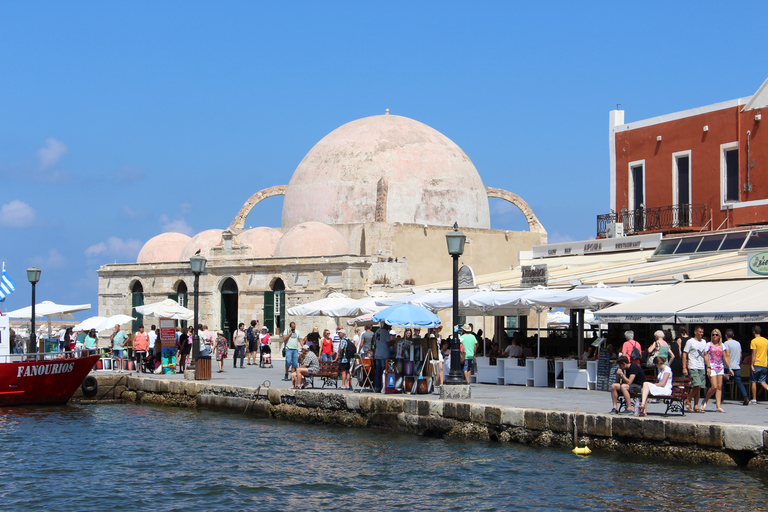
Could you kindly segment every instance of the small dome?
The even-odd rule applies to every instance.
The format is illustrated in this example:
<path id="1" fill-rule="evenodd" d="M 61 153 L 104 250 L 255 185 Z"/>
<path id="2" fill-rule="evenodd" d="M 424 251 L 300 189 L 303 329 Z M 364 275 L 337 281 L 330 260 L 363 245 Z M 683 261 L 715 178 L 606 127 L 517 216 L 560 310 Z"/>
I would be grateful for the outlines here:
<path id="1" fill-rule="evenodd" d="M 267 227 L 259 227 L 246 230 L 237 235 L 238 241 L 242 244 L 250 246 L 254 257 L 261 258 L 266 258 L 271 257 L 279 240 L 282 236 L 282 232 L 276 229 Z"/>
<path id="2" fill-rule="evenodd" d="M 189 240 L 180 255 L 179 261 L 188 261 L 190 257 L 194 255 L 199 249 L 201 255 L 207 258 L 210 257 L 209 251 L 211 247 L 218 245 L 221 241 L 222 229 L 210 229 L 197 234 Z"/>
<path id="3" fill-rule="evenodd" d="M 187 235 L 176 232 L 167 232 L 156 236 L 147 241 L 141 249 L 137 258 L 137 263 L 170 262 L 174 262 L 179 261 L 180 256 L 187 243 L 192 239 Z"/>
<path id="4" fill-rule="evenodd" d="M 282 236 L 275 247 L 274 257 L 296 257 L 319 256 L 349 254 L 350 250 L 346 241 L 340 233 L 330 226 L 319 222 L 306 222 L 295 226 Z"/>

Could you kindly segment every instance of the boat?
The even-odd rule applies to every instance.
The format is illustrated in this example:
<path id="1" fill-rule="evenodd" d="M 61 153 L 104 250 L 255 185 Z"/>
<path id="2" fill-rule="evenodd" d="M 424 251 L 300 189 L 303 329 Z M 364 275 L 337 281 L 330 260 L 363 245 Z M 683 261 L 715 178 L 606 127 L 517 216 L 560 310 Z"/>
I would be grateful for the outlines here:
<path id="1" fill-rule="evenodd" d="M 87 352 L 79 353 L 75 352 L 63 353 L 59 352 L 39 353 L 11 353 L 9 330 L 9 321 L 7 316 L 0 316 L 0 407 L 35 404 L 66 404 L 79 387 L 84 383 L 96 363 L 101 357 L 97 354 L 91 355 Z M 85 387 L 90 387 L 87 382 Z M 90 382 L 91 387 L 95 384 Z"/>
<path id="2" fill-rule="evenodd" d="M 86 379 L 101 356 L 97 354 L 77 357 L 65 357 L 62 353 L 48 354 L 36 354 L 16 354 L 0 356 L 0 407 L 7 406 L 38 404 L 66 404 Z"/>

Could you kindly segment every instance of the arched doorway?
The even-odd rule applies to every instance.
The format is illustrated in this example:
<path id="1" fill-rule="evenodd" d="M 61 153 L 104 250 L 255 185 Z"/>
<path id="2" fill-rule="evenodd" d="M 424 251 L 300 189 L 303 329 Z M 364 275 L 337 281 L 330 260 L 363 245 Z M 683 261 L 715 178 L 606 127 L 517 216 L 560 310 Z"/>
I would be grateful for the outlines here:
<path id="1" fill-rule="evenodd" d="M 264 296 L 263 325 L 267 327 L 272 335 L 277 333 L 276 328 L 283 332 L 285 328 L 285 285 L 282 279 L 276 278 L 272 284 L 271 291 L 264 292 Z"/>
<path id="2" fill-rule="evenodd" d="M 143 287 L 140 281 L 135 281 L 131 288 L 132 304 L 132 308 L 144 305 Z M 132 322 L 132 332 L 137 332 L 140 325 L 143 325 L 143 315 L 139 313 L 132 309 L 133 316 L 137 319 Z"/>
<path id="3" fill-rule="evenodd" d="M 236 283 L 233 278 L 228 278 L 221 284 L 221 321 L 220 325 L 225 337 L 231 342 L 232 337 L 231 334 L 237 327 L 238 319 L 238 288 Z"/>
<path id="4" fill-rule="evenodd" d="M 183 307 L 188 308 L 188 290 L 187 286 L 184 281 L 181 281 L 177 284 L 175 293 L 169 295 L 169 298 L 177 302 Z M 184 329 L 187 327 L 187 321 L 183 320 L 179 322 L 180 321 L 175 321 L 175 325 L 179 325 Z"/>

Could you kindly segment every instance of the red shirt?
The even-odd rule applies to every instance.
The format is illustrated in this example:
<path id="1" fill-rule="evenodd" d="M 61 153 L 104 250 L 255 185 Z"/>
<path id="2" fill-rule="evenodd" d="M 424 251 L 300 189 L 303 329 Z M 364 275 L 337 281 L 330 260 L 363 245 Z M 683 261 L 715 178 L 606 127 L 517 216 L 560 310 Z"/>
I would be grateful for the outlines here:
<path id="1" fill-rule="evenodd" d="M 332 339 L 330 338 L 323 338 L 322 343 L 322 353 L 330 355 L 332 354 Z"/>
<path id="2" fill-rule="evenodd" d="M 138 332 L 134 334 L 133 346 L 134 350 L 141 351 L 147 351 L 149 346 L 149 342 L 148 337 L 146 332 Z"/>

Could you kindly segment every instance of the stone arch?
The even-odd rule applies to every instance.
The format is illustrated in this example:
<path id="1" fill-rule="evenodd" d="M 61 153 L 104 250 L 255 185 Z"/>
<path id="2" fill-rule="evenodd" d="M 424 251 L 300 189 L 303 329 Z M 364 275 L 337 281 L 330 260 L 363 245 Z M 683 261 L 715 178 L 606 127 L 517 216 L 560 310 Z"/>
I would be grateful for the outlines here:
<path id="1" fill-rule="evenodd" d="M 228 229 L 233 232 L 237 233 L 243 230 L 245 221 L 248 216 L 255 205 L 267 198 L 280 195 L 285 195 L 287 189 L 287 185 L 280 185 L 264 189 L 254 194 L 248 199 L 230 225 Z"/>
<path id="2" fill-rule="evenodd" d="M 520 196 L 511 192 L 501 189 L 490 187 L 486 187 L 486 192 L 488 197 L 502 199 L 518 207 L 526 218 L 528 223 L 529 231 L 543 234 L 546 240 L 547 232 L 530 207 Z"/>

